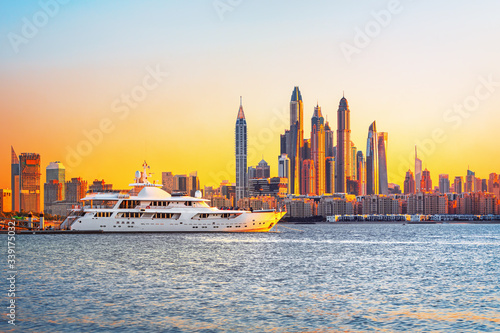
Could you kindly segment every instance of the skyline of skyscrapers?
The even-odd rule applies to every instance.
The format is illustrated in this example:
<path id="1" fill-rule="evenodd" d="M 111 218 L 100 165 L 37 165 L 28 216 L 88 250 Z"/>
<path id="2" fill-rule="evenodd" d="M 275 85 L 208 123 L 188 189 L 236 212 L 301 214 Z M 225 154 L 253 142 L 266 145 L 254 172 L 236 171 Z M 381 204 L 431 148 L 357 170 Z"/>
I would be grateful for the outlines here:
<path id="1" fill-rule="evenodd" d="M 368 130 L 366 154 L 359 150 L 351 139 L 349 104 L 344 95 L 340 100 L 337 115 L 338 120 L 336 145 L 329 122 L 325 120 L 318 102 L 312 111 L 310 139 L 305 139 L 303 119 L 304 115 L 302 95 L 297 85 L 293 90 L 290 105 L 290 126 L 281 137 L 281 154 L 279 158 L 279 178 L 286 178 L 288 183 L 287 194 L 318 196 L 332 193 L 341 193 L 362 195 L 398 193 L 398 187 L 388 183 L 388 163 L 387 158 L 388 132 L 377 132 L 376 120 L 371 123 Z M 439 186 L 433 188 L 429 169 L 422 170 L 422 161 L 417 154 L 417 147 L 415 147 L 415 175 L 409 169 L 405 176 L 404 189 L 405 194 L 421 192 L 433 192 L 450 193 L 498 191 L 498 175 L 492 173 L 488 179 L 479 179 L 472 170 L 468 170 L 464 182 L 462 177 L 457 176 L 451 185 L 448 174 L 439 174 Z M 35 211 L 40 210 L 40 158 L 38 154 L 22 154 L 18 157 L 11 145 L 11 168 L 12 202 L 13 210 L 22 211 L 28 207 Z M 269 164 L 263 159 L 254 167 L 247 168 L 247 125 L 240 95 L 240 102 L 235 129 L 236 180 L 234 203 L 248 196 L 249 178 L 271 178 Z M 45 204 L 64 200 L 66 182 L 64 168 L 60 162 L 51 162 L 46 170 Z M 169 173 L 162 174 L 164 188 L 169 187 L 175 188 L 192 196 L 191 188 L 199 188 L 199 179 L 194 180 L 184 175 L 173 175 Z M 294 171 L 300 170 L 293 181 Z M 288 152 L 296 157 L 291 160 Z M 296 161 L 292 171 L 292 161 Z M 190 186 L 188 182 L 198 183 Z M 35 184 L 38 178 L 38 190 Z M 295 194 L 291 188 L 295 186 Z M 339 192 L 338 186 L 344 191 Z M 94 183 L 89 189 L 94 189 Z"/>
<path id="2" fill-rule="evenodd" d="M 236 202 L 243 198 L 247 196 L 248 177 L 247 176 L 247 125 L 242 105 L 242 98 L 240 95 L 240 106 L 238 112 L 235 128 L 235 147 L 236 169 Z"/>

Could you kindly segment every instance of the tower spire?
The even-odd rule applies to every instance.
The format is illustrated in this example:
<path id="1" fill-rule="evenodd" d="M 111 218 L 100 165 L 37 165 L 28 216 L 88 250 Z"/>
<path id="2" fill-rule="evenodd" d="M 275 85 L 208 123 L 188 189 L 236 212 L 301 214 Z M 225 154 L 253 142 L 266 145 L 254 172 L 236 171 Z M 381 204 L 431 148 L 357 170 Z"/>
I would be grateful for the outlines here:
<path id="1" fill-rule="evenodd" d="M 245 119 L 245 116 L 243 111 L 242 102 L 242 96 L 240 96 L 240 105 L 238 113 L 237 119 Z"/>

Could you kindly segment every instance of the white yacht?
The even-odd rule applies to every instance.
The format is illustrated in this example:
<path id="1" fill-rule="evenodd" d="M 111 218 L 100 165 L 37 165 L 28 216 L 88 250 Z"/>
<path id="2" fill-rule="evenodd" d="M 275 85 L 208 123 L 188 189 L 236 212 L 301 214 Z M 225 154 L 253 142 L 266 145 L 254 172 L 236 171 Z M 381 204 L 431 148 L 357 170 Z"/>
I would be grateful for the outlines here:
<path id="1" fill-rule="evenodd" d="M 74 208 L 61 226 L 61 229 L 80 231 L 125 232 L 268 232 L 274 227 L 286 212 L 271 210 L 254 211 L 232 210 L 222 210 L 209 206 L 206 199 L 201 199 L 201 192 L 197 191 L 195 197 L 183 196 L 174 196 L 159 188 L 161 185 L 153 184 L 148 181 L 147 165 L 145 161 L 143 172 L 136 171 L 135 183 L 129 185 L 135 188 L 129 192 L 89 193 L 82 199 L 82 205 Z"/>

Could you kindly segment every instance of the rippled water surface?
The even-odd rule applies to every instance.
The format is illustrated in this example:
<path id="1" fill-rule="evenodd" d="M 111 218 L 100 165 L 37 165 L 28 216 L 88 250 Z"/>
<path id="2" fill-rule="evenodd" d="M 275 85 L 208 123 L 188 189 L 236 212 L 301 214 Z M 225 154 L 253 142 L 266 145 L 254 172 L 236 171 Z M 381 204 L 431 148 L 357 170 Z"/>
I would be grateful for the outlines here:
<path id="1" fill-rule="evenodd" d="M 446 331 L 455 332 L 500 331 L 500 225 L 283 225 L 278 233 L 256 234 L 145 234 L 65 235 L 17 235 L 18 287 L 17 331 L 56 332 L 142 331 L 149 332 L 269 332 L 400 331 Z M 6 256 L 6 235 L 1 235 L 2 253 Z M 9 329 L 4 314 L 0 327 L 2 331 Z M 6 309 L 7 291 L 3 287 L 2 298 Z M 2 277 L 5 282 L 5 268 Z"/>

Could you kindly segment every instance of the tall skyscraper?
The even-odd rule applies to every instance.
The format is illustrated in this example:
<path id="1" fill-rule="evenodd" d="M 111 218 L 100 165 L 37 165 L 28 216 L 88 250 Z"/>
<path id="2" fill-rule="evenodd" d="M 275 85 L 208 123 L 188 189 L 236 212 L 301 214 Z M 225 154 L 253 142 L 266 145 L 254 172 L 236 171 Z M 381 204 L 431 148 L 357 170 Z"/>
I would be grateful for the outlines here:
<path id="1" fill-rule="evenodd" d="M 422 169 L 422 160 L 420 160 L 417 156 L 417 148 L 415 145 L 415 178 L 416 188 L 416 192 L 421 192 L 421 187 Z"/>
<path id="2" fill-rule="evenodd" d="M 235 129 L 235 146 L 236 168 L 236 202 L 241 199 L 247 197 L 247 186 L 248 182 L 247 175 L 247 126 L 245 117 L 242 106 L 242 100 L 240 96 L 240 105 L 237 117 Z"/>
<path id="3" fill-rule="evenodd" d="M 40 198 L 40 166 L 41 162 L 40 155 L 35 153 L 22 153 L 19 158 L 20 172 L 19 182 L 20 206 L 20 210 L 26 212 L 35 212 L 37 213 L 41 211 Z"/>
<path id="4" fill-rule="evenodd" d="M 374 121 L 369 127 L 367 142 L 366 157 L 366 195 L 379 194 L 379 166 L 378 139 L 376 127 L 376 122 Z"/>
<path id="5" fill-rule="evenodd" d="M 20 212 L 20 198 L 19 189 L 20 185 L 19 181 L 20 173 L 20 165 L 18 157 L 15 152 L 11 145 L 11 180 L 12 202 L 12 211 Z"/>
<path id="6" fill-rule="evenodd" d="M 325 187 L 326 183 L 325 178 L 325 169 L 326 165 L 325 160 L 325 132 L 324 119 L 321 112 L 321 108 L 318 104 L 314 109 L 314 113 L 311 122 L 311 158 L 314 162 L 315 174 L 315 189 L 314 193 L 321 195 L 325 193 Z"/>
<path id="7" fill-rule="evenodd" d="M 303 103 L 301 94 L 298 85 L 293 89 L 290 105 L 290 129 L 289 133 L 290 137 L 290 144 L 286 146 L 289 150 L 286 152 L 290 159 L 290 177 L 289 181 L 290 187 L 290 193 L 295 194 L 300 194 L 301 192 L 300 186 L 301 182 L 300 180 L 303 155 L 304 134 L 303 129 Z"/>
<path id="8" fill-rule="evenodd" d="M 449 175 L 447 174 L 440 174 L 439 177 L 439 189 L 440 193 L 445 194 L 450 192 L 450 186 Z"/>
<path id="9" fill-rule="evenodd" d="M 388 133 L 386 132 L 378 132 L 378 154 L 379 176 L 379 194 L 389 195 L 388 184 L 387 158 L 387 153 Z"/>
<path id="10" fill-rule="evenodd" d="M 421 186 L 420 185 L 421 191 L 422 192 L 432 192 L 433 188 L 432 187 L 432 182 L 431 178 L 430 173 L 426 168 L 422 173 Z"/>
<path id="11" fill-rule="evenodd" d="M 351 178 L 352 167 L 351 165 L 352 161 L 351 154 L 351 140 L 350 136 L 351 132 L 350 127 L 350 112 L 347 100 L 344 96 L 340 101 L 337 113 L 338 124 L 337 135 L 337 153 L 335 161 L 336 161 L 336 183 L 335 190 L 336 192 L 345 193 L 347 192 L 347 180 Z"/>
<path id="12" fill-rule="evenodd" d="M 406 173 L 404 184 L 404 193 L 405 195 L 409 194 L 413 194 L 416 192 L 415 185 L 415 181 L 413 173 L 410 169 Z"/>
<path id="13" fill-rule="evenodd" d="M 359 195 L 366 195 L 366 166 L 364 157 L 362 151 L 358 151 L 356 156 L 357 172 L 357 180 L 359 184 Z"/>

